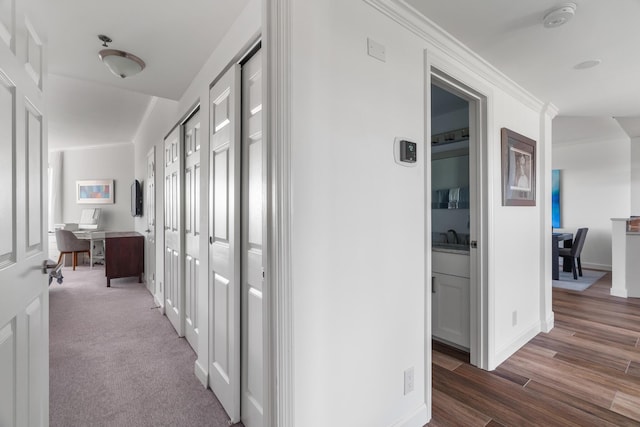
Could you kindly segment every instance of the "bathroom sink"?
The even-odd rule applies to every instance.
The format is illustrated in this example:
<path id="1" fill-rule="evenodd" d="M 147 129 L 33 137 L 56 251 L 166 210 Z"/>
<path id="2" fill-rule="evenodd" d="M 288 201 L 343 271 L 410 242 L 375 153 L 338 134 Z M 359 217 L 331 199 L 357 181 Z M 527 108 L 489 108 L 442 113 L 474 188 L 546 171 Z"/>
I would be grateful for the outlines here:
<path id="1" fill-rule="evenodd" d="M 449 249 L 454 250 L 469 251 L 469 245 L 467 244 L 449 243 L 439 242 L 435 242 L 431 245 L 433 249 Z"/>

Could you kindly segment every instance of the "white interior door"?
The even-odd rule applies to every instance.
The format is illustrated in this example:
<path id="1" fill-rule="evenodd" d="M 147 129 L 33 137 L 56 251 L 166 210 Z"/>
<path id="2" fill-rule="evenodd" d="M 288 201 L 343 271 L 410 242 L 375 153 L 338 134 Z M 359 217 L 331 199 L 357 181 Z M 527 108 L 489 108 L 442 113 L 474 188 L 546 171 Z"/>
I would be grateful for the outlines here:
<path id="1" fill-rule="evenodd" d="M 185 302 L 184 307 L 185 336 L 192 348 L 198 353 L 198 336 L 197 311 L 199 282 L 200 254 L 199 246 L 200 234 L 200 177 L 201 173 L 200 162 L 200 149 L 201 145 L 200 126 L 200 114 L 197 110 L 183 126 L 184 132 L 184 208 L 184 240 L 185 244 L 184 269 Z"/>
<path id="2" fill-rule="evenodd" d="M 211 149 L 210 168 L 210 204 L 209 208 L 210 224 L 209 246 L 210 266 L 209 279 L 210 283 L 209 300 L 210 325 L 209 350 L 209 384 L 233 422 L 240 420 L 240 304 L 241 300 L 240 271 L 240 221 L 235 220 L 240 206 L 240 112 L 239 91 L 240 77 L 240 67 L 234 64 L 210 90 L 210 145 Z"/>
<path id="3" fill-rule="evenodd" d="M 156 255 L 155 240 L 155 147 L 152 147 L 147 156 L 147 175 L 145 185 L 146 193 L 144 198 L 145 202 L 144 214 L 147 220 L 146 236 L 147 238 L 145 260 L 146 265 L 145 272 L 146 285 L 148 289 L 153 295 L 157 295 L 155 271 L 155 259 Z"/>
<path id="4" fill-rule="evenodd" d="M 44 46 L 32 14 L 32 2 L 18 0 L 0 2 L 0 184 L 0 301 L 0 426 L 47 426 L 49 422 L 48 406 L 49 386 L 48 346 L 49 308 L 47 276 L 42 274 L 42 263 L 47 257 L 48 251 L 46 203 L 47 144 L 43 77 L 46 73 Z"/>
<path id="5" fill-rule="evenodd" d="M 242 232 L 242 272 L 241 276 L 242 286 L 242 369 L 241 416 L 243 424 L 247 427 L 263 427 L 264 382 L 263 363 L 264 354 L 263 339 L 263 222 L 265 181 L 263 161 L 262 104 L 262 69 L 261 54 L 258 50 L 243 67 L 242 72 Z"/>
<path id="6" fill-rule="evenodd" d="M 181 175 L 182 171 L 181 164 L 181 148 L 180 127 L 176 127 L 165 140 L 164 148 L 165 174 L 165 201 L 164 253 L 165 259 L 164 263 L 165 291 L 165 312 L 180 337 L 184 335 L 184 317 L 182 312 L 184 300 L 181 276 L 181 240 L 182 236 L 180 196 L 181 192 Z"/>

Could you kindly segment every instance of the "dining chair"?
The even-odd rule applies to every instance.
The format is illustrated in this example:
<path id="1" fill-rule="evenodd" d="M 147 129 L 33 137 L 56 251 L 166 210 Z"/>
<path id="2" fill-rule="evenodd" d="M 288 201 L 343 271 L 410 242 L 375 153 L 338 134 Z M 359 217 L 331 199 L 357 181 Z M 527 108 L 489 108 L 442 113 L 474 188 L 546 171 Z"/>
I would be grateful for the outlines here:
<path id="1" fill-rule="evenodd" d="M 56 237 L 56 241 L 60 255 L 58 259 L 58 265 L 65 254 L 73 254 L 73 260 L 72 263 L 74 272 L 77 264 L 77 257 L 78 253 L 90 253 L 90 241 L 88 240 L 78 239 L 70 230 L 56 230 L 55 233 Z"/>
<path id="2" fill-rule="evenodd" d="M 571 248 L 560 248 L 558 254 L 566 260 L 570 259 L 572 263 L 572 269 L 574 280 L 578 280 L 578 272 L 579 276 L 583 276 L 582 272 L 581 261 L 581 252 L 583 248 L 586 237 L 589 228 L 579 228 L 576 233 L 573 243 Z"/>

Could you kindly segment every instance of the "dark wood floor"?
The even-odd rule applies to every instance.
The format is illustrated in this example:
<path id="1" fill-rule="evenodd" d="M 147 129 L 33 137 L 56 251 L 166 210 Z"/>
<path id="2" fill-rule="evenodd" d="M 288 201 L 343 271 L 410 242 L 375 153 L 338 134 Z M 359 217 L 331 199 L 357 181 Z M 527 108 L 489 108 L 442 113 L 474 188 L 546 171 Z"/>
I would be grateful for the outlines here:
<path id="1" fill-rule="evenodd" d="M 434 344 L 433 361 L 433 416 L 429 426 L 513 426 L 531 425 L 552 426 L 640 426 L 640 299 L 623 299 L 610 296 L 611 274 L 609 273 L 583 293 L 553 289 L 553 308 L 555 315 L 555 328 L 548 334 L 541 333 L 492 372 L 482 371 L 468 364 L 468 357 L 445 347 Z"/>

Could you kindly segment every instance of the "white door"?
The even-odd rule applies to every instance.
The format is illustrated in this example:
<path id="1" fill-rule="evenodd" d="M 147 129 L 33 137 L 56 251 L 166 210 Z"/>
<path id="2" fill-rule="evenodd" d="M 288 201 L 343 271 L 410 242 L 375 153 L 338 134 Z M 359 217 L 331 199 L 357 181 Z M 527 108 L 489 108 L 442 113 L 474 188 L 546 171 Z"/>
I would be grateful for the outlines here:
<path id="1" fill-rule="evenodd" d="M 240 305 L 241 299 L 240 272 L 240 221 L 236 220 L 236 215 L 240 210 L 240 99 L 240 67 L 234 64 L 210 90 L 210 138 L 211 156 L 209 221 L 210 219 L 209 254 L 210 258 L 209 287 L 210 338 L 209 384 L 233 422 L 240 420 Z"/>
<path id="2" fill-rule="evenodd" d="M 49 386 L 48 346 L 49 326 L 49 301 L 47 276 L 42 274 L 42 264 L 48 254 L 46 206 L 47 135 L 43 93 L 43 77 L 46 73 L 44 46 L 30 14 L 32 2 L 18 0 L 0 2 L 0 184 L 0 301 L 0 426 L 48 426 L 49 420 L 48 392 Z"/>
<path id="3" fill-rule="evenodd" d="M 184 307 L 185 337 L 197 354 L 198 338 L 197 309 L 198 300 L 200 257 L 199 249 L 200 231 L 200 149 L 201 145 L 200 124 L 200 115 L 198 110 L 187 121 L 183 126 L 184 134 L 184 238 L 185 245 L 184 270 L 185 302 Z"/>
<path id="4" fill-rule="evenodd" d="M 165 176 L 165 201 L 164 253 L 165 259 L 164 265 L 165 289 L 165 312 L 180 337 L 184 335 L 184 318 L 182 314 L 184 288 L 181 284 L 181 241 L 182 235 L 181 226 L 180 185 L 182 169 L 181 164 L 181 148 L 180 127 L 176 127 L 165 140 L 164 148 Z"/>
<path id="5" fill-rule="evenodd" d="M 145 188 L 146 189 L 144 198 L 145 202 L 144 214 L 147 220 L 146 237 L 147 238 L 145 260 L 146 265 L 145 270 L 145 276 L 147 289 L 154 295 L 157 295 L 155 271 L 155 180 L 155 147 L 152 147 L 147 156 L 147 174 Z"/>
<path id="6" fill-rule="evenodd" d="M 242 286 L 242 371 L 241 416 L 243 424 L 247 427 L 263 426 L 263 387 L 264 383 L 263 364 L 264 351 L 263 344 L 263 240 L 264 185 L 262 117 L 262 73 L 261 54 L 259 50 L 243 67 L 242 72 L 242 239 L 242 272 L 241 276 Z"/>

